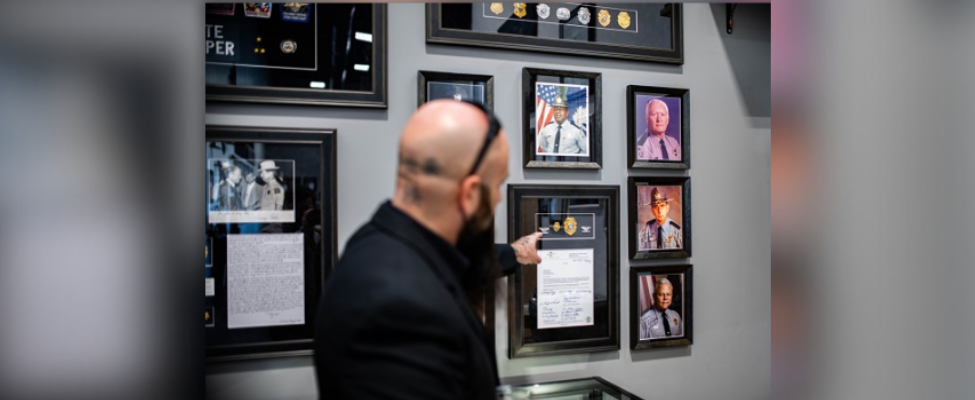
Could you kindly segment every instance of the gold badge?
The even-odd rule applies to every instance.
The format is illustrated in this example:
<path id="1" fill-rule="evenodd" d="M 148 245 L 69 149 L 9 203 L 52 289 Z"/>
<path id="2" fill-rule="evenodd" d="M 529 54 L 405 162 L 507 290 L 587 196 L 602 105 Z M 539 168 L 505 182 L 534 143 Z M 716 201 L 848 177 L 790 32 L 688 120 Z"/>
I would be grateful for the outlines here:
<path id="1" fill-rule="evenodd" d="M 556 222 L 553 224 L 553 228 L 555 232 L 557 232 L 561 229 L 561 225 L 560 222 Z"/>
<path id="2" fill-rule="evenodd" d="M 672 243 L 674 240 L 674 236 L 672 235 L 668 237 L 667 241 L 668 243 Z"/>
<path id="3" fill-rule="evenodd" d="M 624 11 L 621 11 L 618 15 L 617 20 L 618 24 L 624 29 L 627 29 L 630 25 L 630 21 L 631 23 L 630 17 L 628 13 Z"/>
<path id="4" fill-rule="evenodd" d="M 504 8 L 503 3 L 491 3 L 490 10 L 497 15 L 503 12 Z"/>
<path id="5" fill-rule="evenodd" d="M 608 26 L 611 22 L 611 18 L 610 13 L 606 10 L 604 9 L 599 11 L 597 15 L 597 19 L 600 25 L 604 27 Z"/>
<path id="6" fill-rule="evenodd" d="M 571 236 L 576 232 L 577 226 L 577 222 L 574 218 L 574 217 L 569 216 L 571 217 L 566 218 L 564 227 L 565 229 L 566 234 L 570 235 Z"/>
<path id="7" fill-rule="evenodd" d="M 675 317 L 673 321 L 675 326 L 678 325 L 678 321 Z"/>
<path id="8" fill-rule="evenodd" d="M 527 13 L 526 9 L 527 5 L 526 3 L 514 3 L 514 14 L 519 18 L 520 18 L 524 17 Z"/>

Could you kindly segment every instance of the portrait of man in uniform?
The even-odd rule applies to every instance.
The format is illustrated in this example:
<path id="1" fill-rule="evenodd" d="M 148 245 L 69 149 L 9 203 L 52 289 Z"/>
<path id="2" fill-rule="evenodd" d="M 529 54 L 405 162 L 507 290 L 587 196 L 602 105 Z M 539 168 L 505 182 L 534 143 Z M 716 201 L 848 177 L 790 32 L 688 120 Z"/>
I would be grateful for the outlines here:
<path id="1" fill-rule="evenodd" d="M 588 86 L 580 85 L 545 83 L 538 82 L 536 86 L 536 155 L 547 156 L 565 156 L 588 157 L 590 153 L 590 147 L 588 129 L 589 124 L 588 103 Z"/>
<path id="2" fill-rule="evenodd" d="M 264 184 L 263 195 L 261 196 L 259 210 L 262 211 L 276 211 L 283 210 L 285 193 L 279 174 L 280 169 L 276 164 L 274 160 L 266 160 L 261 162 L 259 167 L 260 177 Z"/>
<path id="3" fill-rule="evenodd" d="M 645 95 L 637 95 L 636 102 L 639 112 L 632 113 L 636 116 L 636 159 L 643 161 L 649 160 L 662 161 L 682 161 L 681 141 L 680 98 Z"/>
<path id="4" fill-rule="evenodd" d="M 649 250 L 659 250 L 682 249 L 684 239 L 681 224 L 681 210 L 680 197 L 681 186 L 641 186 L 637 188 L 638 208 L 638 250 L 642 251 Z"/>
<path id="5" fill-rule="evenodd" d="M 640 314 L 638 323 L 639 324 L 639 340 L 667 338 L 679 338 L 684 336 L 683 303 L 684 305 L 683 280 L 683 274 L 669 275 L 658 275 L 646 274 L 639 277 L 639 298 Z"/>

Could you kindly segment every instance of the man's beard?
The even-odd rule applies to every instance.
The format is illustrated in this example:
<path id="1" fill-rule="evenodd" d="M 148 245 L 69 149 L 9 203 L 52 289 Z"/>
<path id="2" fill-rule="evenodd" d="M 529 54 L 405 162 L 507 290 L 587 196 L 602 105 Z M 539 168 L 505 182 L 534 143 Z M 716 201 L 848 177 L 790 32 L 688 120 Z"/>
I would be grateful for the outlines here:
<path id="1" fill-rule="evenodd" d="M 481 201 L 475 214 L 463 224 L 457 243 L 457 249 L 469 260 L 469 265 L 461 279 L 461 284 L 478 316 L 484 316 L 487 307 L 493 307 L 497 288 L 496 284 L 500 276 L 500 269 L 497 263 L 494 245 L 494 218 L 488 188 L 481 184 Z"/>

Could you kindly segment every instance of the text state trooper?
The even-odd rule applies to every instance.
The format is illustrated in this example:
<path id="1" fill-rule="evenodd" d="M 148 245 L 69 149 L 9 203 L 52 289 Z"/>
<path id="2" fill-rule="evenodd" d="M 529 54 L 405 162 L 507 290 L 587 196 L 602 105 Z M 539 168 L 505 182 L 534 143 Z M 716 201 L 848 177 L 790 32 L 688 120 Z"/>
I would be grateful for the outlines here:
<path id="1" fill-rule="evenodd" d="M 670 200 L 654 186 L 651 192 L 651 210 L 655 218 L 647 222 L 641 231 L 639 237 L 640 239 L 639 248 L 641 250 L 678 249 L 683 248 L 682 241 L 682 227 L 668 217 Z"/>
<path id="2" fill-rule="evenodd" d="M 562 155 L 567 154 L 588 154 L 587 146 L 588 142 L 585 132 L 579 127 L 575 125 L 568 120 L 568 102 L 562 95 L 554 97 L 553 108 L 554 120 L 544 127 L 539 135 L 538 143 L 541 153 Z"/>
<path id="3" fill-rule="evenodd" d="M 678 337 L 682 336 L 683 324 L 680 315 L 675 311 L 669 309 L 673 299 L 673 285 L 667 278 L 660 278 L 654 286 L 654 306 L 644 312 L 640 319 L 640 339 L 649 339 L 669 337 Z"/>

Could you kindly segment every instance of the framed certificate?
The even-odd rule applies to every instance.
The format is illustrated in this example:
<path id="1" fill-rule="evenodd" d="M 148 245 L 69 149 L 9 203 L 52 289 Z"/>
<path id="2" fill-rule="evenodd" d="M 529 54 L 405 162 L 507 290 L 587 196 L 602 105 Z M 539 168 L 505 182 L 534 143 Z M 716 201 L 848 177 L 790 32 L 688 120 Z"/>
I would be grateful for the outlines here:
<path id="1" fill-rule="evenodd" d="M 601 112 L 601 74 L 590 72 L 547 70 L 524 68 L 522 81 L 523 89 L 523 143 L 525 168 L 600 169 L 602 161 Z"/>
<path id="2" fill-rule="evenodd" d="M 429 43 L 509 49 L 536 53 L 540 52 L 678 64 L 683 64 L 682 5 L 675 3 L 515 3 L 485 2 L 481 3 L 452 3 L 428 4 L 426 38 Z"/>
<path id="3" fill-rule="evenodd" d="M 578 186 L 508 185 L 508 224 L 509 242 L 534 232 L 544 233 L 538 243 L 538 252 L 543 261 L 537 265 L 521 266 L 508 280 L 509 358 L 616 350 L 620 348 L 619 323 L 619 269 L 618 220 L 619 186 Z"/>
<path id="4" fill-rule="evenodd" d="M 334 4 L 318 3 L 207 3 L 206 8 L 205 68 L 206 96 L 207 101 L 254 102 L 378 108 L 387 108 L 386 4 L 361 3 Z"/>
<path id="5" fill-rule="evenodd" d="M 335 130 L 213 126 L 207 126 L 205 147 L 206 315 L 206 358 L 208 362 L 240 358 L 311 354 L 312 331 L 315 308 L 325 280 L 337 260 L 336 225 Z"/>
<path id="6" fill-rule="evenodd" d="M 493 110 L 493 90 L 494 76 L 427 71 L 418 71 L 418 107 L 424 103 L 437 99 L 465 100 L 485 105 L 489 110 Z"/>
<path id="7" fill-rule="evenodd" d="M 636 350 L 665 347 L 688 346 L 693 343 L 693 282 L 691 265 L 676 265 L 652 267 L 630 267 L 630 329 L 631 349 Z"/>
<path id="8" fill-rule="evenodd" d="M 635 260 L 642 259 L 685 258 L 691 255 L 691 200 L 690 177 L 630 177 L 628 181 L 629 213 L 629 238 L 630 258 Z"/>

